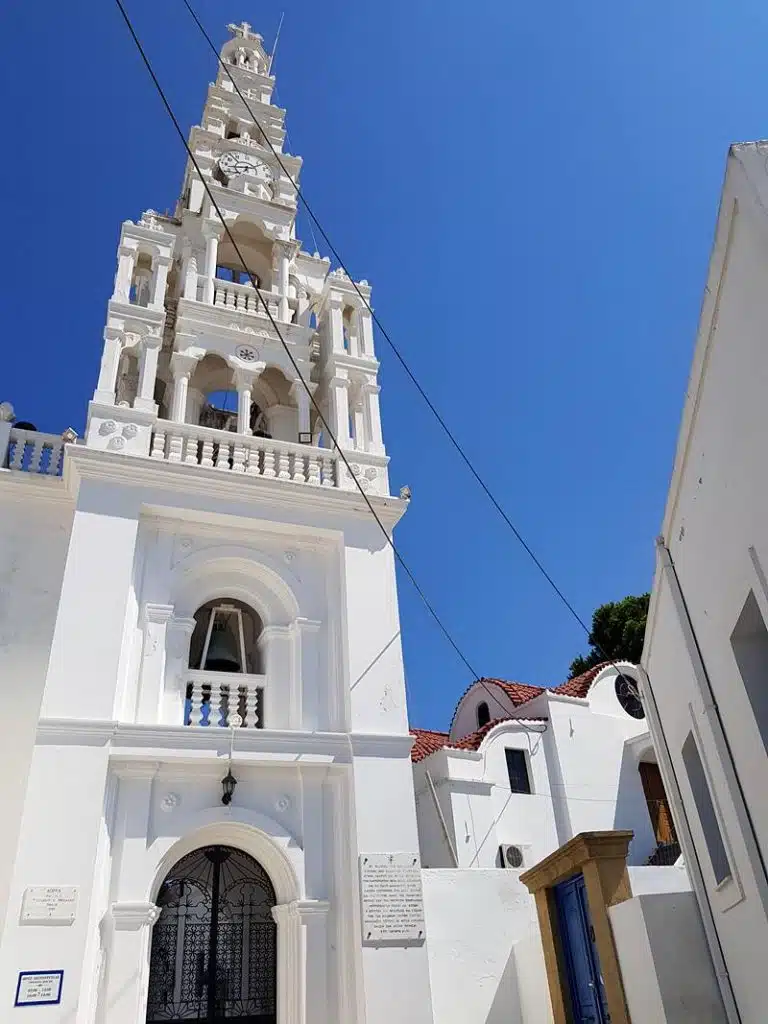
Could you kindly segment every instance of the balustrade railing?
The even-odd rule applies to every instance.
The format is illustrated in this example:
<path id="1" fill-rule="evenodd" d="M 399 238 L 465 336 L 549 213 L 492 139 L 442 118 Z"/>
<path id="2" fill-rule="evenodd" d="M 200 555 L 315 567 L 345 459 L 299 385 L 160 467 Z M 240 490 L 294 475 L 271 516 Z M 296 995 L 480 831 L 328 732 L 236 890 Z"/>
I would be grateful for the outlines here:
<path id="1" fill-rule="evenodd" d="M 262 290 L 257 290 L 250 284 L 241 284 L 223 280 L 217 278 L 214 283 L 214 305 L 244 312 L 266 315 L 264 307 L 265 302 L 274 318 L 278 315 L 279 298 L 276 294 Z"/>
<path id="2" fill-rule="evenodd" d="M 240 312 L 266 316 L 265 303 L 273 319 L 277 319 L 279 314 L 280 296 L 274 292 L 261 289 L 256 289 L 249 283 L 237 283 L 216 278 L 214 282 L 214 306 Z M 289 296 L 287 300 L 291 319 L 298 307 L 297 299 Z"/>
<path id="3" fill-rule="evenodd" d="M 338 487 L 336 456 L 332 451 L 299 444 L 241 434 L 194 425 L 159 421 L 153 430 L 150 454 L 151 458 L 168 462 L 192 464 L 220 470 L 326 487 Z"/>
<path id="4" fill-rule="evenodd" d="M 8 448 L 7 463 L 9 469 L 59 477 L 62 472 L 62 458 L 65 441 L 61 436 L 51 435 L 29 430 L 11 428 Z"/>
<path id="5" fill-rule="evenodd" d="M 187 682 L 184 712 L 184 724 L 188 726 L 220 727 L 263 728 L 263 697 L 265 677 L 232 673 L 222 673 L 190 670 L 187 675 Z M 236 713 L 240 719 L 234 718 Z"/>

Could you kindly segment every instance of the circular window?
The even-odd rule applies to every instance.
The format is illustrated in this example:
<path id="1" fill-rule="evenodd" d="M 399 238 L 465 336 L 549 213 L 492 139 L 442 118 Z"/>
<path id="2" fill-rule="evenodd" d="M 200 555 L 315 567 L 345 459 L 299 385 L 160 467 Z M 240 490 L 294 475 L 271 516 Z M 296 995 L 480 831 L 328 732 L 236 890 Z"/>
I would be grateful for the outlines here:
<path id="1" fill-rule="evenodd" d="M 616 696 L 624 711 L 632 717 L 639 720 L 645 718 L 645 712 L 641 701 L 638 694 L 638 687 L 636 682 L 631 677 L 619 674 L 616 679 L 615 686 Z"/>

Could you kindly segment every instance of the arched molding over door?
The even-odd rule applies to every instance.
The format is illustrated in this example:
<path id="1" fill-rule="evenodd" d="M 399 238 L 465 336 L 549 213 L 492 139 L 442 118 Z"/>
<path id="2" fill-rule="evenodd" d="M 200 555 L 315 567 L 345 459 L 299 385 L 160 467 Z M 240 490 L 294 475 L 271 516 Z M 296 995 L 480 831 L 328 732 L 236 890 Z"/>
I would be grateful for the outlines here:
<path id="1" fill-rule="evenodd" d="M 172 867 L 162 883 L 156 900 L 160 910 L 153 927 L 146 1018 L 147 1024 L 159 1024 L 165 1020 L 186 1019 L 215 1024 L 241 1020 L 245 1024 L 277 1024 L 277 929 L 272 913 L 277 898 L 268 874 L 254 858 L 230 845 L 209 845 L 191 851 Z"/>
<path id="2" fill-rule="evenodd" d="M 196 815 L 187 834 L 175 841 L 167 837 L 160 837 L 148 847 L 149 871 L 147 897 L 150 902 L 154 902 L 165 876 L 178 861 L 197 848 L 210 845 L 229 845 L 243 851 L 260 863 L 269 876 L 275 891 L 277 904 L 289 903 L 303 897 L 304 856 L 298 840 L 278 822 L 266 815 L 233 806 L 230 811 L 234 820 L 221 821 L 219 808 L 211 808 Z"/>
<path id="3" fill-rule="evenodd" d="M 327 945 L 327 916 L 329 905 L 326 901 L 304 899 L 304 857 L 299 841 L 273 818 L 241 808 L 232 808 L 235 820 L 220 821 L 220 809 L 211 808 L 194 816 L 190 832 L 181 838 L 160 837 L 150 845 L 144 863 L 144 901 L 123 901 L 112 904 L 109 918 L 111 926 L 106 983 L 100 1005 L 106 1009 L 99 1024 L 134 1024 L 145 1020 L 150 969 L 151 931 L 161 911 L 156 902 L 161 885 L 169 872 L 183 857 L 199 848 L 219 845 L 232 847 L 250 856 L 264 869 L 274 889 L 276 903 L 271 913 L 277 927 L 277 1024 L 306 1024 L 306 977 L 308 956 L 314 966 L 314 976 L 324 977 Z M 133 878 L 131 888 L 135 892 L 138 878 Z"/>

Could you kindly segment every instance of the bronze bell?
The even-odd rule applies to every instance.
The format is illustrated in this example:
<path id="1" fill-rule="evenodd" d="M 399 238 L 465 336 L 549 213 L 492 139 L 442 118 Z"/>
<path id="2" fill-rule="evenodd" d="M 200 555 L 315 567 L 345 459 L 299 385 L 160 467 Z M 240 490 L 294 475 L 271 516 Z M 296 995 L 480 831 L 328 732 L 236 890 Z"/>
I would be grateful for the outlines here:
<path id="1" fill-rule="evenodd" d="M 204 668 L 209 671 L 224 672 L 241 672 L 240 662 L 234 637 L 230 631 L 225 628 L 214 628 L 212 634 Z"/>

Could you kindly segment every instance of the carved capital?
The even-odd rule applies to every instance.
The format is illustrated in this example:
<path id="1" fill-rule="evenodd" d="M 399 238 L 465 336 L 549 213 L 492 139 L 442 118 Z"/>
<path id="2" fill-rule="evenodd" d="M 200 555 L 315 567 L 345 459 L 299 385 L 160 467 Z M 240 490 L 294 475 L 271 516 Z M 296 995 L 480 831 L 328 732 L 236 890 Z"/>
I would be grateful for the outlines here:
<path id="1" fill-rule="evenodd" d="M 198 362 L 196 357 L 184 353 L 174 352 L 171 357 L 170 363 L 172 375 L 175 381 L 182 378 L 189 378 L 194 370 Z"/>
<path id="2" fill-rule="evenodd" d="M 144 607 L 144 619 L 146 624 L 153 623 L 162 624 L 168 622 L 172 616 L 174 609 L 172 605 L 148 603 Z"/>
<path id="3" fill-rule="evenodd" d="M 161 908 L 150 902 L 113 903 L 110 910 L 113 927 L 117 930 L 137 931 L 142 928 L 154 925 L 161 913 Z"/>

